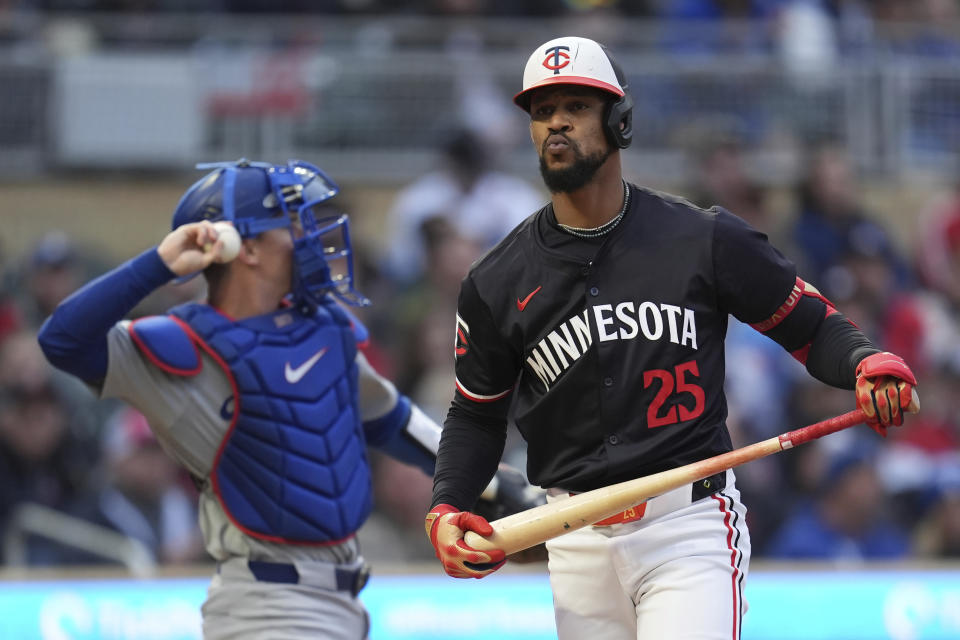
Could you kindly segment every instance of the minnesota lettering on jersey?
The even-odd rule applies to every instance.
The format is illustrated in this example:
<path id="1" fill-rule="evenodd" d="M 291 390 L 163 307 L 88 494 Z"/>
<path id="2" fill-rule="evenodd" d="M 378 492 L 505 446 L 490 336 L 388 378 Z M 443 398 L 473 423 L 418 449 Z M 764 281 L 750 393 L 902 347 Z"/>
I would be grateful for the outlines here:
<path id="1" fill-rule="evenodd" d="M 642 335 L 646 340 L 655 341 L 667 339 L 672 343 L 698 350 L 695 316 L 692 309 L 664 303 L 658 304 L 647 300 L 637 305 L 631 300 L 614 305 L 608 304 L 595 305 L 568 319 L 551 332 L 534 347 L 526 361 L 531 370 L 535 373 L 549 392 L 552 383 L 577 360 L 584 355 L 592 344 L 595 335 L 600 342 L 637 339 Z"/>

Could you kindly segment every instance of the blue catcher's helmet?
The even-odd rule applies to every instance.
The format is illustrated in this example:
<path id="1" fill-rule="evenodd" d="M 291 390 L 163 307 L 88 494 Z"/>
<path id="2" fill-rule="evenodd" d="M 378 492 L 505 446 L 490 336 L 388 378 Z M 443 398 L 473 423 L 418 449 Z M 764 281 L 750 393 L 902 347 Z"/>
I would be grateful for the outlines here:
<path id="1" fill-rule="evenodd" d="M 242 238 L 249 238 L 271 229 L 286 227 L 290 230 L 294 246 L 293 294 L 296 301 L 317 304 L 322 297 L 329 293 L 354 306 L 366 306 L 370 301 L 354 289 L 353 257 L 346 214 L 318 215 L 314 208 L 338 194 L 339 187 L 315 165 L 292 159 L 286 165 L 241 161 L 198 164 L 197 168 L 214 170 L 190 187 L 181 198 L 172 219 L 172 229 L 192 222 L 226 220 L 232 222 Z M 340 266 L 336 275 L 331 274 L 331 265 Z"/>

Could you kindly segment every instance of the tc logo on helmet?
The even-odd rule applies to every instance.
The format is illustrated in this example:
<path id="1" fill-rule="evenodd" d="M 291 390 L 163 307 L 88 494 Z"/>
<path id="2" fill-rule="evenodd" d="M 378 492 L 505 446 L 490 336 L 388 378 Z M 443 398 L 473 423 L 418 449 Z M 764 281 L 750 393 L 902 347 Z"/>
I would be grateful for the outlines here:
<path id="1" fill-rule="evenodd" d="M 547 56 L 542 63 L 545 68 L 553 70 L 555 75 L 559 74 L 561 69 L 567 66 L 570 62 L 570 56 L 567 52 L 571 48 L 568 46 L 559 45 L 548 48 L 545 52 Z"/>

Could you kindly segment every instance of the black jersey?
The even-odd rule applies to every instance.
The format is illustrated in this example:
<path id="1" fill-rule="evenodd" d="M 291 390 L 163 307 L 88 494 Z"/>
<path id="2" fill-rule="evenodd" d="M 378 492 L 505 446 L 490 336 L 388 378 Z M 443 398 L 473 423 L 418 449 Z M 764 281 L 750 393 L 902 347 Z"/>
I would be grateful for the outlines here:
<path id="1" fill-rule="evenodd" d="M 732 449 L 726 423 L 724 342 L 728 313 L 749 324 L 769 318 L 790 294 L 796 282 L 796 267 L 767 242 L 767 237 L 724 209 L 703 210 L 681 199 L 631 185 L 631 205 L 621 224 L 600 240 L 578 239 L 557 227 L 551 204 L 533 215 L 473 266 L 462 284 L 457 317 L 456 379 L 458 392 L 454 403 L 469 403 L 471 410 L 505 412 L 512 393 L 514 422 L 528 443 L 528 475 L 533 484 L 583 491 L 679 466 Z"/>

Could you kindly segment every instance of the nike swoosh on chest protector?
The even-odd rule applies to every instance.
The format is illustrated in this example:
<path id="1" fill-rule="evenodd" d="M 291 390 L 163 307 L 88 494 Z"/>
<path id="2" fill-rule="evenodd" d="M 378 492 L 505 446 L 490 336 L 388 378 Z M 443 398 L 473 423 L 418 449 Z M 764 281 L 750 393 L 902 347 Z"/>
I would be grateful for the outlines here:
<path id="1" fill-rule="evenodd" d="M 284 374 L 287 382 L 291 384 L 295 384 L 301 380 L 308 372 L 324 355 L 329 350 L 325 347 L 316 353 L 304 363 L 293 369 L 288 361 L 285 365 Z"/>

